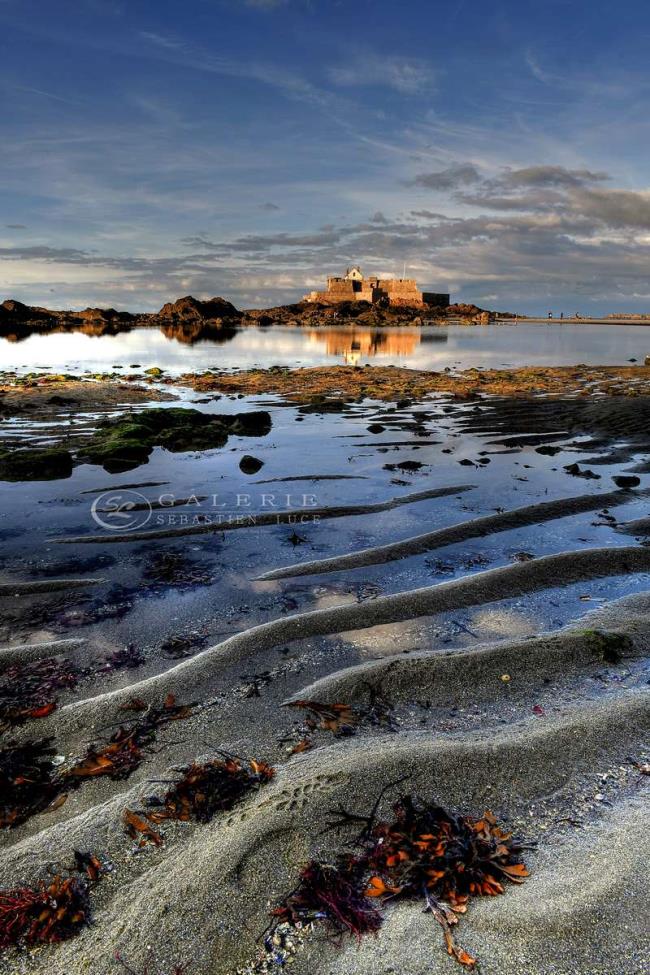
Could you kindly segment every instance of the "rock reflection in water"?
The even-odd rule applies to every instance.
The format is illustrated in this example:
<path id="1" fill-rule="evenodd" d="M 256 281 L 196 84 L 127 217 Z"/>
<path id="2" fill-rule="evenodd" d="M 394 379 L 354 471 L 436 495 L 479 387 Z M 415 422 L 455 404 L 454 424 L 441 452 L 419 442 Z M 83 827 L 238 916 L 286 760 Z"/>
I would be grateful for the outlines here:
<path id="1" fill-rule="evenodd" d="M 160 326 L 160 331 L 165 338 L 189 345 L 194 345 L 200 342 L 207 342 L 219 344 L 224 344 L 230 341 L 236 336 L 238 329 L 229 325 L 212 322 L 183 322 Z"/>

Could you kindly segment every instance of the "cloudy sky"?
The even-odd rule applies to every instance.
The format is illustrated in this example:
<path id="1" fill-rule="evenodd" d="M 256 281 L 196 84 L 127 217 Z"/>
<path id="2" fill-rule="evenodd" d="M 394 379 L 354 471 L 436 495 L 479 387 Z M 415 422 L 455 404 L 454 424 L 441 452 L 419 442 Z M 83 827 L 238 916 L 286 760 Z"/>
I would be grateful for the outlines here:
<path id="1" fill-rule="evenodd" d="M 61 308 L 101 304 L 148 311 L 181 294 L 224 295 L 242 307 L 293 301 L 354 260 L 370 273 L 416 276 L 422 286 L 494 308 L 532 312 L 650 310 L 650 70 L 650 7 L 646 0 L 402 0 L 67 0 L 0 0 L 0 296 Z"/>

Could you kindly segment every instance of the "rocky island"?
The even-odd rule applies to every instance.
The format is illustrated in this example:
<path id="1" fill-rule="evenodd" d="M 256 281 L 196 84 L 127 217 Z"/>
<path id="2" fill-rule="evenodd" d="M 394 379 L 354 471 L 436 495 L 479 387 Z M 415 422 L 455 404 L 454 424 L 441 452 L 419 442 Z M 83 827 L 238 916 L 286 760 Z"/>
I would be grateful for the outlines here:
<path id="1" fill-rule="evenodd" d="M 448 295 L 419 292 L 414 281 L 371 278 L 366 285 L 357 267 L 348 270 L 346 278 L 329 278 L 326 292 L 313 292 L 300 302 L 271 308 L 239 310 L 223 297 L 199 299 L 189 295 L 164 304 L 158 312 L 133 314 L 112 309 L 88 308 L 79 311 L 59 310 L 28 306 L 11 298 L 0 303 L 0 336 L 16 341 L 34 333 L 78 330 L 90 335 L 115 334 L 136 327 L 150 326 L 166 329 L 175 337 L 190 336 L 204 327 L 206 333 L 250 326 L 265 327 L 276 325 L 311 328 L 349 322 L 371 327 L 394 326 L 453 321 L 484 324 L 497 317 L 497 313 L 467 304 L 450 304 Z"/>

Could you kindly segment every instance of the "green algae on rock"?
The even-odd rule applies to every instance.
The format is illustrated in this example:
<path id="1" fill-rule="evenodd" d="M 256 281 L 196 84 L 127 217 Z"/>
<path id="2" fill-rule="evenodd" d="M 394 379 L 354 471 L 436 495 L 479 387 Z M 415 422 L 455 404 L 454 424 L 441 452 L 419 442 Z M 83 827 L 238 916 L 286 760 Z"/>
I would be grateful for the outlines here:
<path id="1" fill-rule="evenodd" d="M 72 457 L 69 451 L 64 449 L 46 449 L 40 450 L 20 449 L 0 450 L 0 480 L 11 481 L 42 480 L 51 480 L 67 478 L 71 476 L 73 464 Z"/>
<path id="2" fill-rule="evenodd" d="M 591 642 L 594 652 L 605 662 L 611 664 L 618 664 L 624 656 L 629 655 L 633 649 L 633 642 L 628 634 L 595 629 L 581 631 L 583 635 Z"/>
<path id="3" fill-rule="evenodd" d="M 265 436 L 271 431 L 271 415 L 264 411 L 227 415 L 206 414 L 197 410 L 180 408 L 153 408 L 102 423 L 93 439 L 83 448 L 83 459 L 94 464 L 102 464 L 109 473 L 126 471 L 146 463 L 154 447 L 162 447 L 172 452 L 200 451 L 221 447 L 226 444 L 229 435 L 244 436 Z"/>

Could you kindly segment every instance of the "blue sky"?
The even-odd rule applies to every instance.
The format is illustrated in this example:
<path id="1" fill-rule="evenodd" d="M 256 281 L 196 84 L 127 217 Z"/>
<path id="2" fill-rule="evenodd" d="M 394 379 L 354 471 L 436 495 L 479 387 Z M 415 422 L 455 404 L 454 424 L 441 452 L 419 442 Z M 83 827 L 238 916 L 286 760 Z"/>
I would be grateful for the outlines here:
<path id="1" fill-rule="evenodd" d="M 404 266 L 423 286 L 503 310 L 587 312 L 650 310 L 650 73 L 648 67 L 650 7 L 640 0 L 544 0 L 416 2 L 297 0 L 0 0 L 0 295 L 60 308 L 100 304 L 148 311 L 181 294 L 224 295 L 243 308 L 295 300 L 352 260 L 368 273 L 401 274 Z"/>

